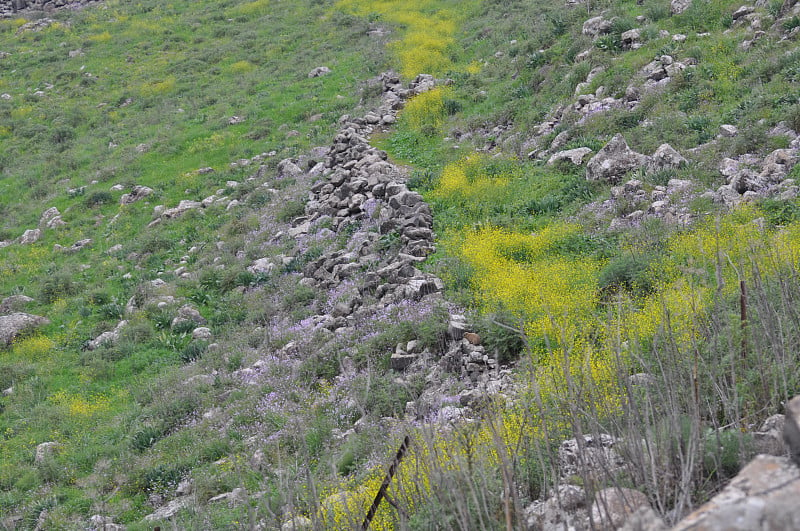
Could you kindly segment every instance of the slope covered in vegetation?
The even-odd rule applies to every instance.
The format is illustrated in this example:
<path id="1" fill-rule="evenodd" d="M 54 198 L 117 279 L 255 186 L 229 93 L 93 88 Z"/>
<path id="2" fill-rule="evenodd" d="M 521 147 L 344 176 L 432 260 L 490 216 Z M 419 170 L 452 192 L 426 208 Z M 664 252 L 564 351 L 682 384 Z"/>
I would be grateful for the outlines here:
<path id="1" fill-rule="evenodd" d="M 46 316 L 47 324 L 11 335 L 0 351 L 0 510 L 5 528 L 84 529 L 97 514 L 136 530 L 171 520 L 178 528 L 347 528 L 360 526 L 399 443 L 407 435 L 412 443 L 372 523 L 375 529 L 523 528 L 540 525 L 535 508 L 558 485 L 580 485 L 588 501 L 605 486 L 636 487 L 669 525 L 713 494 L 759 449 L 759 425 L 799 391 L 800 207 L 796 198 L 800 144 L 798 7 L 789 0 L 742 8 L 739 0 L 607 2 L 321 0 L 109 2 L 0 21 L 0 292 L 4 314 Z M 566 466 L 559 443 L 588 435 L 615 441 L 613 467 Z M 436 235 L 436 252 L 427 244 L 429 217 Z M 479 333 L 464 341 L 455 327 Z"/>

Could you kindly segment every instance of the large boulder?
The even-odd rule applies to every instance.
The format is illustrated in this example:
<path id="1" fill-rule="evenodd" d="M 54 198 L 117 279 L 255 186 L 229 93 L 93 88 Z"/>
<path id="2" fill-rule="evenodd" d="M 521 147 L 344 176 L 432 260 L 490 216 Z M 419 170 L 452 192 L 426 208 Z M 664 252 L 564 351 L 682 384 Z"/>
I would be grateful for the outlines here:
<path id="1" fill-rule="evenodd" d="M 10 345 L 14 338 L 25 331 L 51 323 L 47 318 L 35 315 L 24 313 L 13 313 L 6 316 L 0 316 L 0 345 Z"/>
<path id="2" fill-rule="evenodd" d="M 590 181 L 602 181 L 616 184 L 626 173 L 644 166 L 649 158 L 630 149 L 624 137 L 618 132 L 609 143 L 605 146 L 593 157 L 589 161 L 587 165 L 586 178 Z"/>
<path id="3" fill-rule="evenodd" d="M 800 468 L 788 458 L 763 455 L 759 455 L 744 468 L 739 473 L 724 490 L 680 522 L 674 527 L 674 531 L 735 531 L 800 529 Z"/>

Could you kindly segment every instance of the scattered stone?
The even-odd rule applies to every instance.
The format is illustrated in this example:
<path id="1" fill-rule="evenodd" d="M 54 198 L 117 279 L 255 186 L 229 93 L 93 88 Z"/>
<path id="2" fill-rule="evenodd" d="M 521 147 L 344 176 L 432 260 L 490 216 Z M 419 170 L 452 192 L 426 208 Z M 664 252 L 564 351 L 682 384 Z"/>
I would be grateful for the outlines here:
<path id="1" fill-rule="evenodd" d="M 46 325 L 50 323 L 49 319 L 40 316 L 24 313 L 14 313 L 4 316 L 0 316 L 0 345 L 10 345 L 14 339 L 20 334 L 35 328 Z"/>
<path id="2" fill-rule="evenodd" d="M 724 124 L 719 127 L 719 134 L 721 137 L 728 138 L 736 137 L 738 134 L 738 129 L 735 125 Z"/>

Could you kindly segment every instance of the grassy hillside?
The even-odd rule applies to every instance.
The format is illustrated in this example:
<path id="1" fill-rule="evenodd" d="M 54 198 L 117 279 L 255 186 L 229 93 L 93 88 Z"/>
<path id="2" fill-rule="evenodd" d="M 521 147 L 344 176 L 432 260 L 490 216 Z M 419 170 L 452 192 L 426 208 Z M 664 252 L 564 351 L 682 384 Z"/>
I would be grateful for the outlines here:
<path id="1" fill-rule="evenodd" d="M 292 519 L 331 529 L 359 525 L 402 436 L 411 435 L 413 445 L 376 518 L 375 529 L 525 528 L 524 508 L 559 482 L 583 485 L 588 495 L 609 484 L 638 487 L 670 524 L 718 489 L 755 452 L 757 426 L 798 391 L 800 208 L 797 198 L 800 60 L 797 5 L 778 0 L 743 14 L 738 1 L 697 1 L 677 15 L 666 0 L 590 2 L 569 7 L 560 2 L 322 0 L 109 2 L 47 14 L 52 19 L 32 29 L 38 13 L 0 22 L 0 297 L 29 296 L 16 308 L 51 321 L 0 350 L 0 440 L 0 526 L 11 529 L 79 529 L 98 513 L 132 529 L 151 528 L 144 517 L 175 499 L 192 499 L 171 521 L 179 528 L 275 528 Z M 354 283 L 323 289 L 302 276 L 324 253 L 353 251 L 360 228 L 320 224 L 306 240 L 286 237 L 303 219 L 310 189 L 323 178 L 309 170 L 325 158 L 312 148 L 333 143 L 343 114 L 360 117 L 380 103 L 379 73 L 392 68 L 407 82 L 420 73 L 433 74 L 439 85 L 407 101 L 395 125 L 370 138 L 408 171 L 409 183 L 431 205 L 439 250 L 417 266 L 445 280 L 447 305 L 411 305 L 361 325 L 360 335 L 322 334 L 312 320 L 354 296 Z M 488 351 L 508 370 L 505 388 L 462 407 L 472 384 L 439 359 L 449 314 L 462 311 Z M 626 465 L 600 478 L 587 472 L 564 478 L 555 449 L 561 441 L 589 432 L 618 436 Z M 667 142 L 688 160 L 674 167 L 641 166 L 612 182 L 587 179 L 586 161 L 620 133 L 637 153 L 650 155 Z M 720 164 L 728 157 L 758 173 L 777 149 L 786 159 L 776 186 L 723 195 Z M 433 356 L 430 366 L 403 374 L 388 367 L 396 346 L 411 341 L 423 343 Z M 590 148 L 584 163 L 547 162 L 556 151 Z M 374 235 L 381 252 L 397 251 L 401 235 L 395 231 Z M 435 393 L 438 410 L 412 416 L 406 403 L 429 401 Z M 585 30 L 584 22 L 600 15 L 607 23 L 597 36 Z M 89 344 L 125 320 L 116 342 Z M 256 367 L 269 367 L 266 378 L 248 386 L 245 376 Z M 205 201 L 205 206 L 165 216 L 182 201 Z M 465 422 L 441 421 L 445 409 L 461 409 Z M 36 446 L 53 441 L 57 449 L 37 461 Z M 34 244 L 17 241 L 28 229 L 42 231 Z M 137 200 L 120 201 L 137 186 L 151 190 Z M 278 265 L 264 271 L 249 267 L 262 257 Z M 209 501 L 241 487 L 244 498 Z M 655 87 L 653 70 L 662 68 L 669 80 Z M 41 220 L 55 206 L 61 223 Z M 735 125 L 737 134 L 719 134 L 721 125 Z M 294 158 L 298 174 L 277 162 Z M 192 333 L 202 323 L 209 336 Z M 331 73 L 310 76 L 321 65 Z"/>

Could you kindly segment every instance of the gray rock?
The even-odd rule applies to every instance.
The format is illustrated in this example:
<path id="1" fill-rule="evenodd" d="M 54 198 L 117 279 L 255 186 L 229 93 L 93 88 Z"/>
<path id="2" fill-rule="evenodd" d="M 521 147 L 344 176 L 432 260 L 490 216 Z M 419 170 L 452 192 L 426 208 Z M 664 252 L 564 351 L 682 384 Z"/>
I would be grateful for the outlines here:
<path id="1" fill-rule="evenodd" d="M 644 166 L 648 160 L 646 156 L 635 152 L 629 148 L 623 136 L 619 133 L 605 146 L 593 157 L 588 161 L 586 175 L 587 180 L 616 183 L 628 172 Z"/>
<path id="2" fill-rule="evenodd" d="M 209 341 L 213 339 L 213 335 L 210 329 L 206 327 L 198 327 L 193 330 L 192 334 L 192 338 L 196 340 Z"/>
<path id="3" fill-rule="evenodd" d="M 628 516 L 620 531 L 667 531 L 668 528 L 661 519 L 649 505 L 641 507 Z"/>
<path id="4" fill-rule="evenodd" d="M 609 33 L 612 27 L 612 21 L 604 19 L 602 16 L 596 16 L 585 21 L 582 27 L 582 34 L 594 38 Z"/>
<path id="5" fill-rule="evenodd" d="M 50 207 L 43 212 L 40 218 L 39 223 L 39 227 L 47 227 L 51 223 L 53 219 L 57 218 L 61 215 L 59 211 L 56 207 Z"/>
<path id="6" fill-rule="evenodd" d="M 245 502 L 247 499 L 247 494 L 245 488 L 234 488 L 233 491 L 225 493 L 213 497 L 208 500 L 209 504 L 210 503 L 225 501 L 232 505 L 238 505 Z"/>
<path id="7" fill-rule="evenodd" d="M 578 476 L 584 473 L 597 477 L 602 477 L 618 469 L 624 465 L 624 461 L 614 449 L 617 439 L 607 433 L 597 435 L 584 435 L 582 444 L 575 438 L 562 442 L 558 450 L 558 463 L 562 478 Z"/>
<path id="8" fill-rule="evenodd" d="M 767 418 L 753 435 L 755 449 L 758 454 L 764 454 L 780 456 L 786 454 L 786 447 L 783 436 L 785 428 L 785 415 L 777 414 Z"/>
<path id="9" fill-rule="evenodd" d="M 0 314 L 6 314 L 18 311 L 24 308 L 28 303 L 34 302 L 33 298 L 23 295 L 13 295 L 3 299 L 0 303 Z"/>
<path id="10" fill-rule="evenodd" d="M 27 229 L 19 239 L 18 243 L 22 245 L 34 243 L 40 239 L 42 233 L 40 229 L 36 228 L 36 229 Z"/>
<path id="11" fill-rule="evenodd" d="M 124 320 L 118 323 L 114 330 L 101 333 L 100 335 L 86 344 L 86 348 L 89 350 L 94 350 L 102 346 L 104 346 L 116 344 L 119 339 L 120 331 L 129 323 Z"/>
<path id="12" fill-rule="evenodd" d="M 614 487 L 601 490 L 596 493 L 590 512 L 594 528 L 604 530 L 611 530 L 620 528 L 633 513 L 642 507 L 651 507 L 648 499 L 642 492 L 626 488 Z"/>
<path id="13" fill-rule="evenodd" d="M 320 66 L 311 70 L 308 75 L 309 78 L 314 78 L 323 76 L 327 75 L 331 73 L 331 69 L 326 66 Z"/>
<path id="14" fill-rule="evenodd" d="M 755 11 L 754 7 L 750 6 L 741 6 L 731 15 L 734 21 L 753 13 Z"/>
<path id="15" fill-rule="evenodd" d="M 719 133 L 721 137 L 728 138 L 736 137 L 738 134 L 738 129 L 735 125 L 724 124 L 719 127 Z"/>
<path id="16" fill-rule="evenodd" d="M 797 465 L 800 466 L 800 396 L 796 396 L 786 404 L 786 410 L 784 430 L 784 439 L 788 447 L 790 455 Z"/>
<path id="17" fill-rule="evenodd" d="M 575 165 L 582 165 L 584 158 L 593 152 L 589 147 L 582 147 L 569 150 L 561 151 L 554 154 L 548 159 L 547 164 L 552 165 L 559 161 L 568 161 Z"/>
<path id="18" fill-rule="evenodd" d="M 675 169 L 685 165 L 689 162 L 668 144 L 665 143 L 659 146 L 649 160 L 647 166 L 649 171 L 657 171 L 667 169 Z"/>
<path id="19" fill-rule="evenodd" d="M 37 446 L 35 451 L 34 462 L 36 465 L 40 465 L 50 459 L 57 454 L 61 447 L 60 443 L 52 441 L 41 443 Z"/>
<path id="20" fill-rule="evenodd" d="M 281 531 L 308 531 L 314 528 L 312 521 L 306 517 L 302 516 L 296 516 L 285 522 L 283 524 L 281 527 Z"/>
<path id="21" fill-rule="evenodd" d="M 122 525 L 116 524 L 114 523 L 112 518 L 110 517 L 99 515 L 93 515 L 89 520 L 92 525 L 92 531 L 125 531 L 126 527 Z"/>
<path id="22" fill-rule="evenodd" d="M 144 186 L 140 186 L 138 185 L 133 188 L 131 192 L 123 195 L 120 199 L 120 204 L 123 205 L 131 204 L 138 201 L 150 196 L 153 192 L 151 188 Z"/>
<path id="23" fill-rule="evenodd" d="M 635 28 L 624 32 L 620 36 L 623 49 L 633 49 L 637 47 L 636 45 L 639 45 L 641 40 L 641 29 Z"/>
<path id="24" fill-rule="evenodd" d="M 159 508 L 153 513 L 147 515 L 143 518 L 149 522 L 153 522 L 170 519 L 183 509 L 194 504 L 194 502 L 191 496 L 182 496 L 172 500 L 166 505 Z"/>
<path id="25" fill-rule="evenodd" d="M 14 313 L 4 316 L 0 316 L 0 345 L 10 345 L 14 339 L 21 333 L 50 323 L 47 318 L 35 315 L 24 313 Z"/>
<path id="26" fill-rule="evenodd" d="M 688 9 L 692 4 L 692 0 L 671 0 L 670 9 L 672 14 L 678 14 L 682 13 Z"/>
<path id="27" fill-rule="evenodd" d="M 788 458 L 763 455 L 759 455 L 739 472 L 726 488 L 705 504 L 674 526 L 674 531 L 726 531 L 781 530 L 800 529 L 800 468 Z"/>
<path id="28" fill-rule="evenodd" d="M 546 501 L 536 501 L 525 510 L 527 528 L 532 531 L 548 530 L 557 531 L 568 529 L 581 529 L 585 527 L 583 524 L 587 516 L 586 503 L 586 493 L 582 487 L 564 484 L 558 486 Z"/>
<path id="29" fill-rule="evenodd" d="M 190 321 L 202 325 L 207 323 L 206 319 L 202 317 L 199 311 L 188 305 L 183 305 L 178 311 L 177 316 L 173 320 L 171 324 L 173 328 L 177 325 L 183 322 Z"/>

